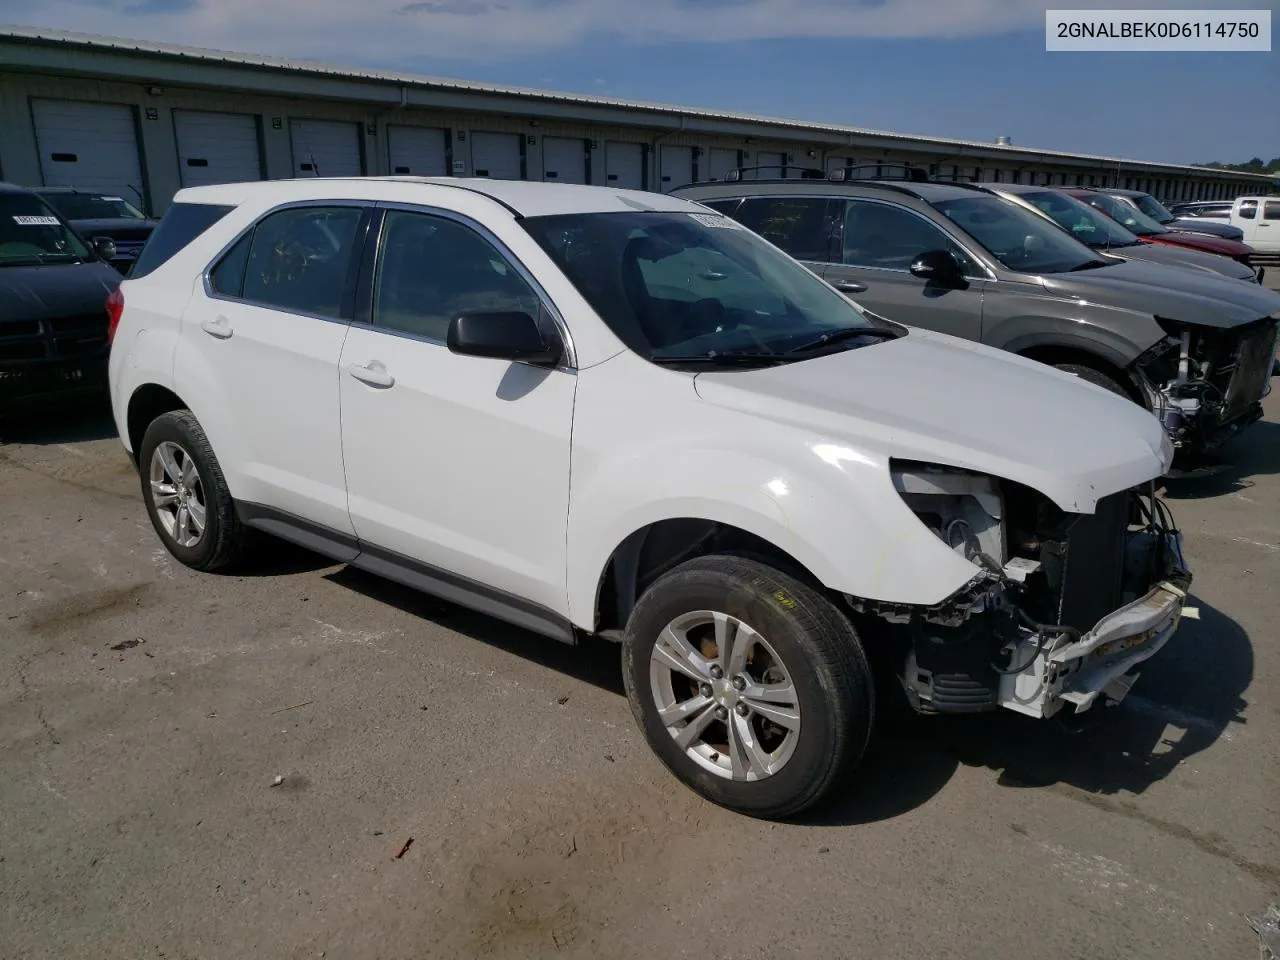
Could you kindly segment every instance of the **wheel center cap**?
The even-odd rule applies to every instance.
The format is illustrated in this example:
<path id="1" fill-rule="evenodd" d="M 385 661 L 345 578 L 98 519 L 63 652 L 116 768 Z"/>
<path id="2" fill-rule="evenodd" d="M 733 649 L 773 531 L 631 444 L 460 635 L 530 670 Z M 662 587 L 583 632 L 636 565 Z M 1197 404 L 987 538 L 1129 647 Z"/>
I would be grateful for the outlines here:
<path id="1" fill-rule="evenodd" d="M 730 707 L 734 706 L 738 699 L 738 694 L 727 677 L 723 679 L 713 681 L 713 696 L 717 703 L 723 706 Z"/>

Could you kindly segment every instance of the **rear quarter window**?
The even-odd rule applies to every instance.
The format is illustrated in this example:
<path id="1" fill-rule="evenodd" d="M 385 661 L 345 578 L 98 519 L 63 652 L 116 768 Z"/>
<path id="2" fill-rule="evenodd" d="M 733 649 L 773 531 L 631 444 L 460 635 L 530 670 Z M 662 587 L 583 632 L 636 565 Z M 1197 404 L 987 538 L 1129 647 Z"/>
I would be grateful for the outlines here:
<path id="1" fill-rule="evenodd" d="M 171 206 L 149 237 L 128 275 L 129 280 L 146 276 L 160 267 L 235 208 L 230 205 L 221 205 L 190 203 L 176 203 Z"/>

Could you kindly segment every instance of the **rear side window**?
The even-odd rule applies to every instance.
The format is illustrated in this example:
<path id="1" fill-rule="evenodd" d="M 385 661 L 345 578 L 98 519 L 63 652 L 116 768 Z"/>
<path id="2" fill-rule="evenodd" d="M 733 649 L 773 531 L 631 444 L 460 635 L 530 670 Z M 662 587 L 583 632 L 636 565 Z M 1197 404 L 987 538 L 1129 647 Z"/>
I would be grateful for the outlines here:
<path id="1" fill-rule="evenodd" d="M 830 242 L 832 222 L 832 204 L 828 199 L 797 197 L 746 198 L 733 216 L 742 224 L 798 260 L 814 262 L 827 262 L 830 258 Z"/>
<path id="2" fill-rule="evenodd" d="M 146 276 L 164 264 L 195 239 L 233 210 L 234 206 L 190 203 L 176 203 L 171 206 L 149 237 L 128 275 L 131 280 Z"/>
<path id="3" fill-rule="evenodd" d="M 255 227 L 248 249 L 247 262 L 243 270 L 242 295 L 245 300 L 290 312 L 330 318 L 339 318 L 349 313 L 353 269 L 357 256 L 359 228 L 366 209 L 356 206 L 308 206 L 282 210 L 267 216 Z M 238 244 L 215 269 L 220 270 L 238 253 Z"/>
<path id="4" fill-rule="evenodd" d="M 1280 201 L 1267 201 L 1264 206 L 1263 220 L 1272 221 L 1280 220 Z"/>

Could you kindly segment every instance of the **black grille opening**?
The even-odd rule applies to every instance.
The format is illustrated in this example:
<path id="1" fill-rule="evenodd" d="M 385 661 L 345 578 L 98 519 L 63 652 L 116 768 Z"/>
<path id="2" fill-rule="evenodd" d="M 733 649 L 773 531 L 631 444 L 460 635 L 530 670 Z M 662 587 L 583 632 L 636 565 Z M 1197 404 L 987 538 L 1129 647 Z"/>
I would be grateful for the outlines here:
<path id="1" fill-rule="evenodd" d="M 46 319 L 44 322 L 49 330 L 56 334 L 83 332 L 88 336 L 101 331 L 104 336 L 107 323 L 107 317 L 105 312 L 86 315 L 52 318 Z"/>
<path id="2" fill-rule="evenodd" d="M 40 331 L 39 321 L 30 320 L 26 321 L 7 322 L 0 325 L 0 344 L 7 338 L 14 337 L 39 336 Z"/>
<path id="3" fill-rule="evenodd" d="M 46 344 L 41 340 L 7 343 L 0 339 L 0 361 L 24 361 L 45 359 L 47 353 Z"/>

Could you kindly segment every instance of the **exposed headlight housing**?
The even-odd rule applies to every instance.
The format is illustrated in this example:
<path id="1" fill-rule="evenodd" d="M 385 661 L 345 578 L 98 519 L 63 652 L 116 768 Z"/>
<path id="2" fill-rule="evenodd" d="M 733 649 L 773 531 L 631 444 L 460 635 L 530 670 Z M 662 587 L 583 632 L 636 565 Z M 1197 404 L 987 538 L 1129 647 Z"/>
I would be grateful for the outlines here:
<path id="1" fill-rule="evenodd" d="M 906 504 L 935 535 L 957 553 L 969 561 L 999 574 L 1006 560 L 1003 498 L 999 483 L 995 478 L 965 470 L 918 462 L 892 461 L 891 474 L 895 488 Z"/>

